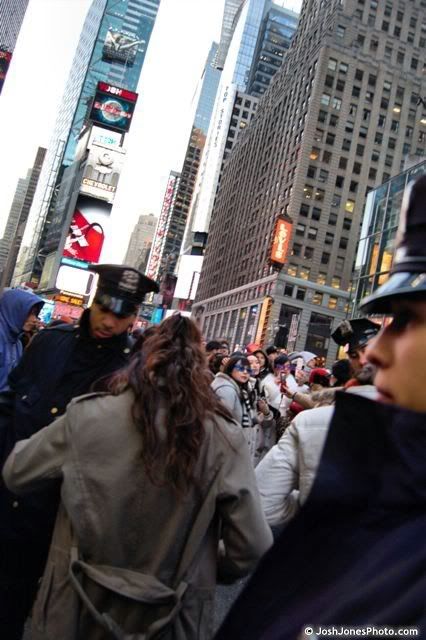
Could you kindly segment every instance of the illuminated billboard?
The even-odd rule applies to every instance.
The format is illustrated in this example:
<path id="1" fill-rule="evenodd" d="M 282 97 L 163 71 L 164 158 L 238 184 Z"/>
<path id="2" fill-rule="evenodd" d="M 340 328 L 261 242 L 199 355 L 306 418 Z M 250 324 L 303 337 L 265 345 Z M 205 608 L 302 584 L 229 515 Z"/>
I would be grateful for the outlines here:
<path id="1" fill-rule="evenodd" d="M 93 143 L 90 150 L 80 188 L 80 194 L 87 195 L 111 203 L 113 202 L 123 163 L 125 152 L 119 150 L 105 147 Z"/>
<path id="2" fill-rule="evenodd" d="M 0 94 L 3 87 L 12 56 L 10 52 L 1 48 L 0 49 Z"/>
<path id="3" fill-rule="evenodd" d="M 130 125 L 138 95 L 139 94 L 102 82 L 98 82 L 97 87 L 90 114 L 89 119 L 94 122 L 104 127 L 125 132 L 129 130 Z"/>
<path id="4" fill-rule="evenodd" d="M 138 49 L 138 45 L 145 43 L 145 41 L 136 39 L 134 36 L 118 31 L 114 31 L 110 29 L 107 32 L 103 47 L 102 56 L 104 60 L 121 62 L 128 66 L 132 66 L 134 62 Z"/>
<path id="5" fill-rule="evenodd" d="M 103 201 L 79 194 L 62 254 L 65 259 L 73 259 L 77 265 L 79 261 L 86 263 L 95 263 L 99 262 L 105 236 L 105 228 L 111 213 L 112 205 Z"/>
<path id="6" fill-rule="evenodd" d="M 272 262 L 278 265 L 282 265 L 286 262 L 291 235 L 292 222 L 279 217 L 275 226 L 273 240 L 271 254 L 270 258 Z"/>

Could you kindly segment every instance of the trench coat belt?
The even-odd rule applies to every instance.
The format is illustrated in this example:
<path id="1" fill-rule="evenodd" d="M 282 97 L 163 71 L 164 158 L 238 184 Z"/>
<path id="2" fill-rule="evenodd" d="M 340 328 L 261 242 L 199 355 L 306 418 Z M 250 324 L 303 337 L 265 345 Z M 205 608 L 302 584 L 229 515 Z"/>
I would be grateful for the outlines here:
<path id="1" fill-rule="evenodd" d="M 117 640 L 147 640 L 174 619 L 181 607 L 182 599 L 187 588 L 187 582 L 181 581 L 176 589 L 172 589 L 153 576 L 130 570 L 106 565 L 92 565 L 78 559 L 78 549 L 74 546 L 71 553 L 71 560 L 69 574 L 70 579 L 79 596 L 94 618 L 101 626 L 110 632 L 111 636 Z M 77 574 L 83 574 L 96 583 L 111 591 L 135 601 L 152 605 L 171 604 L 172 608 L 168 614 L 157 620 L 143 633 L 128 634 L 106 613 L 101 613 L 94 605 L 86 593 Z"/>

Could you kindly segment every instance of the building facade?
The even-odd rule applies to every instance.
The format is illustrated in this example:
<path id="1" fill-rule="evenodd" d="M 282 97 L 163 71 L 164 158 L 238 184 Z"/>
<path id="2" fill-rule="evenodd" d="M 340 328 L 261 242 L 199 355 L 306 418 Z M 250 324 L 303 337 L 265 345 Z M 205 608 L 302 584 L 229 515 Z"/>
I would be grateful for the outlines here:
<path id="1" fill-rule="evenodd" d="M 396 236 L 404 192 L 409 183 L 422 174 L 426 174 L 426 159 L 424 159 L 399 174 L 368 193 L 362 224 L 362 228 L 355 265 L 354 290 L 355 295 L 353 313 L 354 317 L 359 315 L 358 308 L 363 298 L 370 295 L 388 279 L 394 253 Z"/>
<path id="2" fill-rule="evenodd" d="M 28 280 L 39 281 L 43 263 L 47 256 L 58 249 L 67 221 L 67 200 L 65 190 L 69 187 L 64 182 L 71 182 L 68 169 L 73 164 L 80 134 L 88 122 L 91 107 L 99 81 L 133 92 L 136 90 L 149 41 L 158 11 L 160 0 L 93 0 L 86 19 L 64 94 L 53 137 L 49 147 L 49 157 L 43 182 L 33 209 L 28 234 L 25 239 L 21 264 L 14 277 L 15 281 Z M 62 205 L 58 206 L 59 197 Z"/>
<path id="3" fill-rule="evenodd" d="M 33 166 L 28 172 L 26 180 L 19 180 L 3 237 L 0 241 L 0 260 L 4 257 L 3 268 L 3 272 L 0 281 L 0 288 L 10 285 L 18 254 L 27 223 L 28 217 L 41 173 L 46 154 L 46 148 L 39 147 L 36 154 Z"/>
<path id="4" fill-rule="evenodd" d="M 254 341 L 272 342 L 278 329 L 287 336 L 289 348 L 306 349 L 333 360 L 336 350 L 328 338 L 335 325 L 350 312 L 353 264 L 367 192 L 400 171 L 407 153 L 422 153 L 426 132 L 425 109 L 418 99 L 426 93 L 423 65 L 426 30 L 426 2 L 418 0 L 409 4 L 398 2 L 318 1 L 304 0 L 299 26 L 282 66 L 258 106 L 256 116 L 240 137 L 225 166 L 215 205 L 195 306 L 204 314 L 204 331 L 207 336 L 227 335 L 233 343 Z M 286 249 L 278 261 L 270 259 L 277 242 Z"/>
<path id="5" fill-rule="evenodd" d="M 124 264 L 131 266 L 143 272 L 146 270 L 150 251 L 156 228 L 159 219 L 153 214 L 149 214 L 140 216 L 135 226 L 130 238 L 128 248 L 124 260 Z"/>
<path id="6" fill-rule="evenodd" d="M 269 30 L 261 29 L 262 25 L 268 24 L 269 16 L 290 16 L 293 21 L 296 15 L 276 5 L 269 0 L 247 0 L 239 9 L 234 20 L 232 37 L 222 75 L 215 106 L 202 160 L 202 165 L 197 182 L 189 216 L 182 249 L 184 255 L 195 255 L 194 264 L 194 273 L 200 269 L 199 253 L 204 254 L 211 215 L 224 163 L 240 132 L 247 124 L 256 106 L 256 97 L 247 96 L 247 88 L 253 69 L 258 66 L 263 47 L 262 37 L 269 38 Z M 250 106 L 242 110 L 236 127 L 237 108 L 242 100 Z M 186 281 L 194 280 L 187 273 L 183 273 L 180 268 L 179 278 Z M 190 258 L 184 262 L 186 269 L 190 267 Z M 270 71 L 268 77 L 270 81 L 274 73 Z M 294 24 L 293 33 L 296 27 L 297 20 Z"/>
<path id="7" fill-rule="evenodd" d="M 26 11 L 28 4 L 28 0 L 0 0 L 0 94 L 2 89 L 17 40 Z"/>

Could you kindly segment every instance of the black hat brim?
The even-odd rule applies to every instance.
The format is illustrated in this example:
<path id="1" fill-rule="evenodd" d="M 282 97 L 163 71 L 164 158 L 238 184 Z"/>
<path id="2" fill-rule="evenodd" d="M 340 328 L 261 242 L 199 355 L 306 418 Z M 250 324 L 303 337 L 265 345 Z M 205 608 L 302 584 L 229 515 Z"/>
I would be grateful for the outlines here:
<path id="1" fill-rule="evenodd" d="M 426 298 L 426 273 L 416 273 L 398 272 L 391 275 L 387 282 L 377 289 L 374 293 L 363 300 L 360 306 L 362 312 L 368 314 L 385 314 L 391 312 L 392 308 L 392 302 L 399 298 L 409 298 L 416 297 Z"/>

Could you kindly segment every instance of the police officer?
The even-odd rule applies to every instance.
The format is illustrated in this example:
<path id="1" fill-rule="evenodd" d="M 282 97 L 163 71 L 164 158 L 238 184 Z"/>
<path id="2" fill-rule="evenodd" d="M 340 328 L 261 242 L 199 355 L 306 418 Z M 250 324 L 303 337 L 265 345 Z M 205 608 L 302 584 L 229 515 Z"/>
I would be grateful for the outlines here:
<path id="1" fill-rule="evenodd" d="M 144 295 L 151 291 L 158 292 L 158 285 L 135 269 L 126 266 L 104 264 L 90 266 L 91 270 L 100 275 L 93 304 L 82 315 L 78 325 L 65 324 L 45 329 L 35 337 L 19 364 L 9 375 L 9 384 L 14 394 L 13 441 L 29 437 L 63 413 L 72 398 L 88 392 L 95 381 L 108 376 L 126 364 L 132 345 L 127 332 L 134 322 Z M 34 598 L 38 581 L 43 571 L 58 503 L 58 491 L 37 493 L 19 499 L 2 486 L 0 494 L 0 637 L 10 640 L 21 639 L 24 625 Z"/>
<path id="2" fill-rule="evenodd" d="M 337 345 L 346 347 L 347 354 L 354 374 L 358 373 L 367 363 L 367 359 L 365 353 L 369 341 L 378 334 L 380 327 L 377 323 L 373 322 L 366 318 L 359 318 L 355 319 L 342 321 L 337 328 L 331 335 L 332 338 Z"/>

